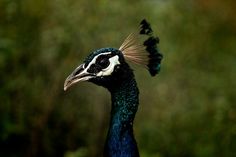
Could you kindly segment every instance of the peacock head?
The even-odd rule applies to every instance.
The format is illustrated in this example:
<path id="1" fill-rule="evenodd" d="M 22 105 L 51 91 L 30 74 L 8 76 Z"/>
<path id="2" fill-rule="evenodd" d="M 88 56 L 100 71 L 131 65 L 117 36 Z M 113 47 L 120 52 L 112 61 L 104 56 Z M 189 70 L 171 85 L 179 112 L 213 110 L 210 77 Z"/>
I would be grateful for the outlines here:
<path id="1" fill-rule="evenodd" d="M 77 82 L 87 81 L 106 87 L 110 84 L 115 83 L 117 83 L 117 81 L 121 80 L 122 77 L 126 77 L 132 73 L 129 66 L 125 61 L 124 57 L 120 50 L 113 48 L 103 48 L 93 52 L 86 58 L 84 62 L 75 69 L 67 78 L 64 85 L 64 90 L 65 90 L 74 84 L 79 83 Z"/>
<path id="2" fill-rule="evenodd" d="M 98 85 L 105 86 L 103 87 L 109 88 L 109 86 L 119 85 L 119 83 L 133 77 L 133 73 L 126 61 L 130 61 L 136 64 L 141 65 L 148 69 L 151 75 L 154 76 L 160 71 L 160 67 L 162 56 L 159 52 L 157 45 L 159 42 L 159 38 L 152 36 L 152 30 L 149 23 L 144 19 L 140 24 L 140 31 L 130 34 L 123 43 L 119 49 L 111 48 L 103 48 L 95 51 L 88 56 L 83 63 L 79 66 L 69 75 L 65 81 L 64 86 L 64 90 L 68 89 L 71 86 L 79 82 L 86 81 L 92 82 Z"/>

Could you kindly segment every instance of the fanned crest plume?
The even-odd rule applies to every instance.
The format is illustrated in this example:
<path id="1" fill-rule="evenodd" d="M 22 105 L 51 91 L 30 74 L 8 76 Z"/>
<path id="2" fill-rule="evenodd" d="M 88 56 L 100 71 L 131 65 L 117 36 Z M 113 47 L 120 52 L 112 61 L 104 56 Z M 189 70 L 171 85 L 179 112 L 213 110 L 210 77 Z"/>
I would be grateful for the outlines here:
<path id="1" fill-rule="evenodd" d="M 141 21 L 139 31 L 133 33 L 128 36 L 120 47 L 119 49 L 123 54 L 126 60 L 128 60 L 136 64 L 141 65 L 147 68 L 152 76 L 154 76 L 160 71 L 160 67 L 161 61 L 163 57 L 159 52 L 157 45 L 159 42 L 159 38 L 153 36 L 153 32 L 149 23 L 145 20 L 145 19 Z"/>

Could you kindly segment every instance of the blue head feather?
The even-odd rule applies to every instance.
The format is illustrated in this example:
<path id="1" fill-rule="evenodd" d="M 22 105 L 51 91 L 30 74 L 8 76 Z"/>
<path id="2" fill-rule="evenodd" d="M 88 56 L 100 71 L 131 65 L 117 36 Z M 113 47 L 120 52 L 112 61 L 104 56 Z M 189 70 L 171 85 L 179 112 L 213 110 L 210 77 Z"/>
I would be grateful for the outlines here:
<path id="1" fill-rule="evenodd" d="M 159 73 L 161 65 L 161 61 L 163 57 L 161 53 L 160 53 L 158 49 L 157 44 L 159 44 L 159 38 L 153 36 L 153 32 L 151 27 L 149 23 L 144 19 L 140 24 L 141 24 L 141 29 L 139 33 L 142 35 L 146 35 L 149 36 L 147 40 L 145 40 L 143 44 L 146 48 L 146 50 L 149 54 L 149 58 L 148 69 L 151 75 L 154 76 L 158 73 Z"/>

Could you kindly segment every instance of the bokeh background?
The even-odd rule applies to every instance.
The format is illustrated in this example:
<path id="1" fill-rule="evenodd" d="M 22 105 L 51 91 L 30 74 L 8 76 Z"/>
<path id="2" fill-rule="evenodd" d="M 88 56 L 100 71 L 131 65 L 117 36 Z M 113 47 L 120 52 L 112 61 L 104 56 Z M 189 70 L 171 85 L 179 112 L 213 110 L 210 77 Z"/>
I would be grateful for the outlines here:
<path id="1" fill-rule="evenodd" d="M 102 47 L 119 47 L 128 34 L 135 30 L 144 17 L 150 22 L 155 32 L 160 38 L 160 48 L 164 56 L 161 73 L 156 77 L 151 77 L 145 69 L 133 65 L 140 91 L 140 106 L 135 121 L 135 134 L 142 157 L 236 157 L 236 21 L 236 0 L 175 0 L 122 0 L 118 1 L 98 0 L 94 1 L 80 0 L 0 0 L 0 157 L 96 157 L 101 156 L 109 122 L 110 106 L 110 95 L 106 90 L 89 83 L 81 83 L 64 92 L 63 87 L 64 80 L 73 69 L 92 51 Z"/>

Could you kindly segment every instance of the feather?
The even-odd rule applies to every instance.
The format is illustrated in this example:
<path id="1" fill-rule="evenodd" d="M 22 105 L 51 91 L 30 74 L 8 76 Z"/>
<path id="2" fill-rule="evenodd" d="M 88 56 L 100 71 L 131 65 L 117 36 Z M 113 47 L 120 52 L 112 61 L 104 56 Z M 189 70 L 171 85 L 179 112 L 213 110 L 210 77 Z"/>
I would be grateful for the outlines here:
<path id="1" fill-rule="evenodd" d="M 161 53 L 160 54 L 158 49 L 157 44 L 159 44 L 159 38 L 153 36 L 153 32 L 151 26 L 145 19 L 141 21 L 139 31 L 132 33 L 128 36 L 120 47 L 119 49 L 123 54 L 126 60 L 130 61 L 136 64 L 141 65 L 148 69 L 151 75 L 154 76 L 160 71 L 160 67 L 161 61 L 163 57 Z"/>

